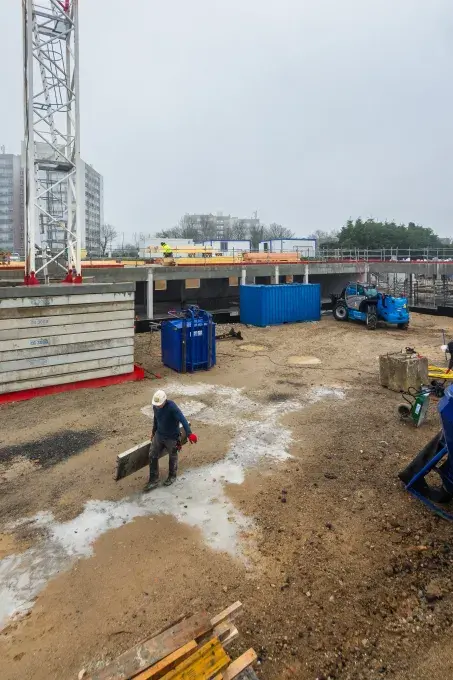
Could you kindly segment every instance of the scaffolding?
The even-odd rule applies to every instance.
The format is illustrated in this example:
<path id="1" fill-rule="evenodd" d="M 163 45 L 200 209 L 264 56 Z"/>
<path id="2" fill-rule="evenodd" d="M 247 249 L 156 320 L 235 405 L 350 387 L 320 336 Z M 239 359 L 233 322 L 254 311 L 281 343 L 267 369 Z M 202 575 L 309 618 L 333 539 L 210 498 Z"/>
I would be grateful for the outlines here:
<path id="1" fill-rule="evenodd" d="M 69 273 L 67 280 L 81 281 L 81 237 L 84 232 L 83 189 L 80 157 L 78 0 L 22 0 L 23 15 L 24 91 L 25 144 L 23 153 L 25 196 L 25 249 L 26 253 L 25 276 L 26 283 L 35 283 L 37 274 L 42 272 L 45 280 L 49 279 L 49 265 L 53 262 Z"/>
<path id="2" fill-rule="evenodd" d="M 410 307 L 429 309 L 436 309 L 439 307 L 453 307 L 453 276 L 445 275 L 438 276 L 434 275 L 428 276 L 423 274 L 403 273 L 382 273 L 369 271 L 369 283 L 375 286 L 384 293 L 397 297 L 407 297 Z"/>

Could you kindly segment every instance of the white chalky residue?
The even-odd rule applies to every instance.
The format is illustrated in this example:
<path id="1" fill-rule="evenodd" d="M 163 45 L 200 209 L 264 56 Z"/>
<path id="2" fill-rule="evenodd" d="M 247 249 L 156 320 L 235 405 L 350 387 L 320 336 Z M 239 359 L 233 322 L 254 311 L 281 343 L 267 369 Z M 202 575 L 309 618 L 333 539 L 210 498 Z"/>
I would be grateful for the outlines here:
<path id="1" fill-rule="evenodd" d="M 203 384 L 186 385 L 175 383 L 167 386 L 165 391 L 172 396 L 195 397 L 207 396 L 206 402 L 191 400 L 179 404 L 186 416 L 205 424 L 234 428 L 234 433 L 227 455 L 220 462 L 189 470 L 171 488 L 160 487 L 149 494 L 139 494 L 117 502 L 92 500 L 87 502 L 82 513 L 68 522 L 56 522 L 51 512 L 44 512 L 9 525 L 8 529 L 13 530 L 24 524 L 30 524 L 44 532 L 44 538 L 33 547 L 18 555 L 11 555 L 0 561 L 0 628 L 15 614 L 23 613 L 31 607 L 35 598 L 51 578 L 70 568 L 76 559 L 93 555 L 93 543 L 108 530 L 118 528 L 138 517 L 162 514 L 172 515 L 179 521 L 200 529 L 208 545 L 215 549 L 226 551 L 245 560 L 240 533 L 253 527 L 253 523 L 239 512 L 224 494 L 225 483 L 242 484 L 246 470 L 262 461 L 282 461 L 290 456 L 289 449 L 293 441 L 290 430 L 279 422 L 280 417 L 298 410 L 308 403 L 313 403 L 328 397 L 344 399 L 344 392 L 320 387 L 304 393 L 305 401 L 291 400 L 264 405 L 249 398 L 241 389 Z M 153 418 L 152 406 L 148 405 L 141 409 L 144 415 Z"/>

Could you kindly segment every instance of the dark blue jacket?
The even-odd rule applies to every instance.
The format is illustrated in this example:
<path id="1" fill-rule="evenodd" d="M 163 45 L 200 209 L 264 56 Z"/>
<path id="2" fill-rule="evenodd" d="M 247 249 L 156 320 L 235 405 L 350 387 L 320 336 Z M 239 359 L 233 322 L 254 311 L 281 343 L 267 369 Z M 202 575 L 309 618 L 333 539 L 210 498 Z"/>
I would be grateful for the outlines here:
<path id="1" fill-rule="evenodd" d="M 153 407 L 154 413 L 153 436 L 156 432 L 161 438 L 175 440 L 179 439 L 179 424 L 181 423 L 188 437 L 191 433 L 191 429 L 187 420 L 179 408 L 173 401 L 168 400 L 162 408 Z"/>

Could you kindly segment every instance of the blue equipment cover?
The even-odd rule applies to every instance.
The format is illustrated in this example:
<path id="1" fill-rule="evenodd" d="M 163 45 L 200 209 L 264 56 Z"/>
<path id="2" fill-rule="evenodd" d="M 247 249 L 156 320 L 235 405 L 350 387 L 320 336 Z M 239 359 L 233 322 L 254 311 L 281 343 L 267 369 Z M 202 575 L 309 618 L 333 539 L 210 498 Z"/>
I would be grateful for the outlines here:
<path id="1" fill-rule="evenodd" d="M 207 370 L 216 364 L 216 349 L 215 326 L 209 313 L 194 307 L 190 307 L 183 312 L 184 316 L 162 322 L 161 331 L 161 348 L 163 364 L 179 372 L 191 372 L 202 369 Z"/>

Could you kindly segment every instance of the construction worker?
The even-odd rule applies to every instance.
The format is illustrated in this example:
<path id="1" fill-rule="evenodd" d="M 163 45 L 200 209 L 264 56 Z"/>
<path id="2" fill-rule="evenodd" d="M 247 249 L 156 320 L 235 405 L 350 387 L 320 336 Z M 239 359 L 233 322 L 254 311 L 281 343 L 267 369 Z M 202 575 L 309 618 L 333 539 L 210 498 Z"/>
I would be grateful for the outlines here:
<path id="1" fill-rule="evenodd" d="M 451 372 L 453 368 L 453 341 L 451 341 L 447 344 L 441 346 L 442 351 L 443 351 L 450 354 L 450 358 L 448 367 L 447 372 Z"/>
<path id="2" fill-rule="evenodd" d="M 167 399 L 167 394 L 163 390 L 159 390 L 153 395 L 152 402 L 154 414 L 154 419 L 149 457 L 150 470 L 149 481 L 144 490 L 146 493 L 156 488 L 159 482 L 159 456 L 165 449 L 169 455 L 169 473 L 164 485 L 169 487 L 177 478 L 178 452 L 180 448 L 180 424 L 182 425 L 190 443 L 195 444 L 198 440 L 197 435 L 192 433 L 189 423 L 181 411 L 175 403 Z"/>
<path id="3" fill-rule="evenodd" d="M 161 242 L 161 246 L 163 251 L 164 258 L 169 258 L 173 257 L 173 253 L 171 247 L 167 244 L 165 242 Z"/>

